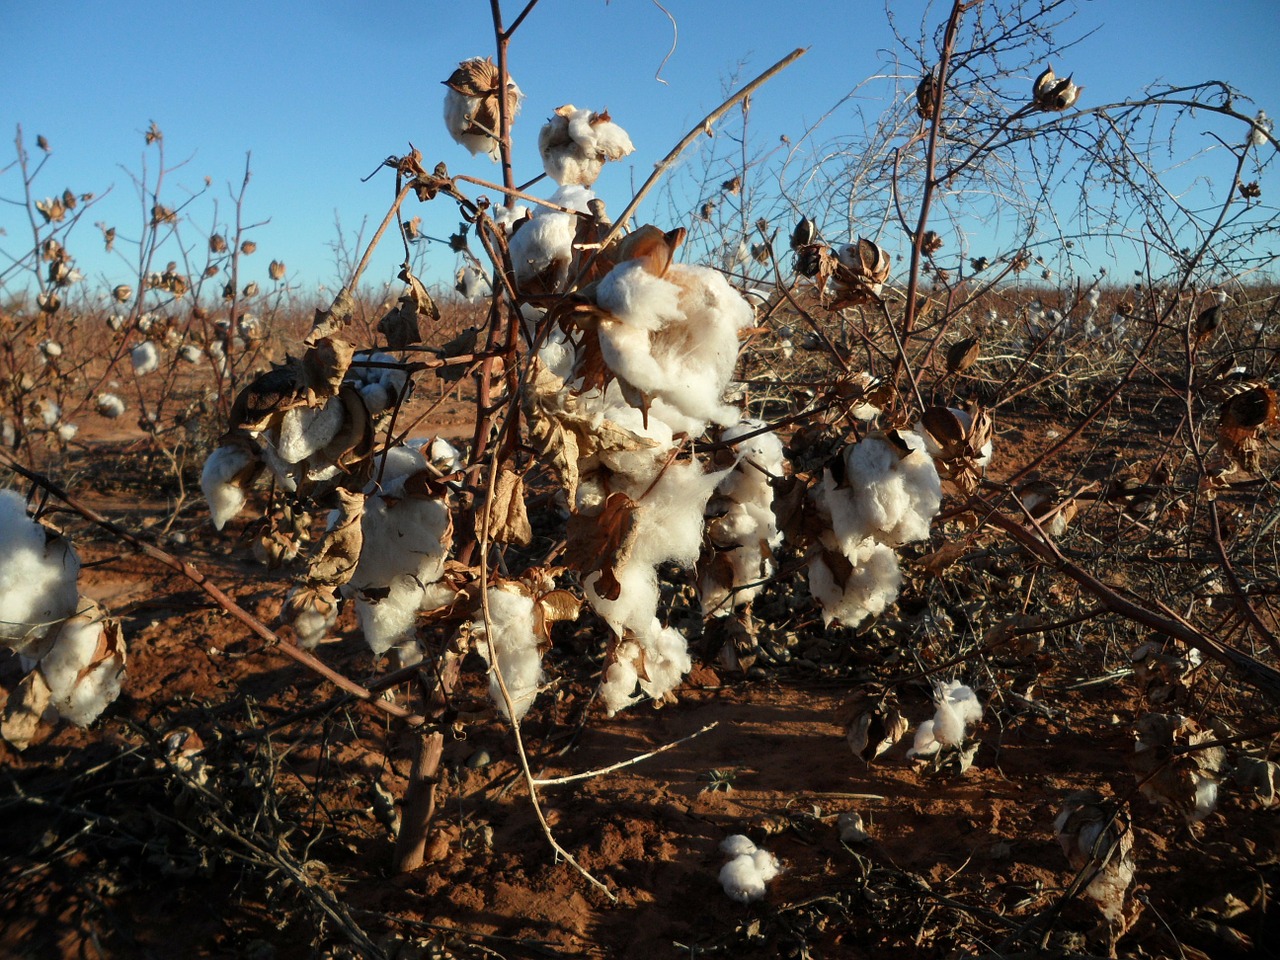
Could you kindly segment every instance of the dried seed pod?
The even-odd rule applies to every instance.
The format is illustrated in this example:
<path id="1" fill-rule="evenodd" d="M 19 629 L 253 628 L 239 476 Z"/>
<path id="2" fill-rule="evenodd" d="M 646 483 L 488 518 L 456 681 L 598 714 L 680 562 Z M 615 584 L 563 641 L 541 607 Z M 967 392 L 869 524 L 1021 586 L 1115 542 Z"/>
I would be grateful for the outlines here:
<path id="1" fill-rule="evenodd" d="M 1056 838 L 1073 869 L 1084 872 L 1087 879 L 1085 893 L 1097 904 L 1114 936 L 1122 935 L 1131 923 L 1132 913 L 1126 910 L 1127 891 L 1134 877 L 1133 834 L 1131 819 L 1125 810 L 1093 790 L 1083 790 L 1069 795 L 1054 823 Z"/>
<path id="2" fill-rule="evenodd" d="M 846 306 L 875 301 L 879 297 L 881 290 L 891 271 L 891 261 L 887 252 L 870 240 L 861 237 L 856 244 L 847 245 L 840 250 L 831 279 L 835 301 L 840 305 Z"/>
<path id="3" fill-rule="evenodd" d="M 846 739 L 853 754 L 868 764 L 896 744 L 907 732 L 910 723 L 900 713 L 896 691 L 870 682 L 854 692 L 841 707 L 841 718 L 846 728 Z"/>
<path id="4" fill-rule="evenodd" d="M 1199 345 L 1210 339 L 1219 327 L 1221 319 L 1220 315 L 1221 309 L 1221 304 L 1214 304 L 1200 313 L 1196 318 L 1194 325 L 1195 342 Z"/>
<path id="5" fill-rule="evenodd" d="M 935 112 L 937 104 L 937 83 L 934 75 L 931 71 L 922 77 L 915 91 L 917 113 L 921 119 L 930 120 Z"/>
<path id="6" fill-rule="evenodd" d="M 1072 82 L 1072 76 L 1062 79 L 1057 78 L 1050 64 L 1036 79 L 1033 86 L 1033 102 L 1038 109 L 1057 112 L 1067 110 L 1076 103 L 1083 89 Z"/>
<path id="7" fill-rule="evenodd" d="M 980 357 L 980 345 L 978 339 L 973 337 L 969 337 L 958 341 L 949 348 L 946 355 L 946 368 L 948 373 L 963 373 L 972 367 Z"/>
<path id="8" fill-rule="evenodd" d="M 284 278 L 286 271 L 286 267 L 283 261 L 273 260 L 269 263 L 268 273 L 271 280 L 278 282 Z"/>
<path id="9" fill-rule="evenodd" d="M 1185 657 L 1166 653 L 1162 643 L 1149 642 L 1141 645 L 1131 653 L 1130 658 L 1134 665 L 1135 679 L 1148 704 L 1153 707 L 1171 706 L 1183 702 L 1188 692 L 1193 674 L 1200 663 L 1198 652 L 1190 649 Z"/>
<path id="10" fill-rule="evenodd" d="M 925 232 L 921 240 L 921 246 L 922 252 L 926 255 L 931 255 L 939 250 L 944 246 L 944 242 L 936 231 L 930 230 Z"/>
<path id="11" fill-rule="evenodd" d="M 799 250 L 814 243 L 816 236 L 816 223 L 808 217 L 801 217 L 794 229 L 790 239 L 791 250 Z"/>
<path id="12" fill-rule="evenodd" d="M 1205 747 L 1179 752 L 1174 751 L 1204 744 L 1215 738 L 1211 731 L 1201 729 L 1195 721 L 1178 714 L 1148 714 L 1135 725 L 1134 767 L 1141 778 L 1140 791 L 1152 802 L 1173 807 L 1191 824 L 1202 820 L 1215 808 L 1220 771 L 1227 756 L 1222 746 Z"/>

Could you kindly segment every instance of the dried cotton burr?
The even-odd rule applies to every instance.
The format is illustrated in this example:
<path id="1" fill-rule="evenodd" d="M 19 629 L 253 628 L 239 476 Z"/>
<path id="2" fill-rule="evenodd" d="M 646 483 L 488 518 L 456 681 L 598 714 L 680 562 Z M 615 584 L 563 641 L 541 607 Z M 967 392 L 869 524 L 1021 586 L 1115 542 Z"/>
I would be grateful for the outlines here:
<path id="1" fill-rule="evenodd" d="M 1082 873 L 1085 883 L 1084 892 L 1098 907 L 1104 918 L 1102 925 L 1109 945 L 1126 932 L 1136 917 L 1136 904 L 1127 902 L 1127 893 L 1135 873 L 1132 823 L 1127 813 L 1095 791 L 1085 790 L 1068 795 L 1054 823 L 1055 835 L 1071 867 Z"/>
<path id="2" fill-rule="evenodd" d="M 1212 731 L 1202 730 L 1194 720 L 1178 714 L 1148 714 L 1135 725 L 1134 767 L 1140 778 L 1140 790 L 1147 799 L 1162 806 L 1169 806 L 1182 815 L 1189 825 L 1201 821 L 1211 813 L 1216 805 L 1218 785 L 1226 756 L 1224 747 L 1215 746 L 1176 752 L 1180 748 L 1195 748 L 1216 738 Z"/>

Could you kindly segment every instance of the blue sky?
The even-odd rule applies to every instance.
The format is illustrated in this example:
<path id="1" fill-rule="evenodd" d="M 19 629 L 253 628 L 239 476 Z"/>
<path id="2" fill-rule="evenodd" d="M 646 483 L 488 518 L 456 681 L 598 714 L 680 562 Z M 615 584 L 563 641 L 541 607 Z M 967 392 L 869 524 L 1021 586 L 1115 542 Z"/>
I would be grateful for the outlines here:
<path id="1" fill-rule="evenodd" d="M 416 144 L 430 166 L 443 159 L 452 171 L 497 179 L 498 167 L 451 142 L 442 126 L 442 81 L 461 58 L 493 52 L 488 5 L 484 0 L 254 3 L 230 0 L 214 5 L 133 1 L 33 4 L 9 0 L 2 15 L 7 56 L 0 58 L 0 169 L 12 160 L 11 137 L 20 123 L 34 159 L 36 134 L 45 135 L 53 149 L 37 186 L 39 195 L 110 190 L 67 245 L 93 284 L 129 281 L 127 266 L 102 252 L 93 221 L 114 224 L 122 237 L 138 235 L 142 208 L 129 175 L 142 169 L 144 131 L 153 120 L 164 133 L 167 163 L 183 165 L 168 175 L 169 199 L 180 201 L 212 181 L 210 192 L 191 205 L 191 240 L 214 220 L 232 216 L 227 184 L 239 184 L 247 152 L 253 153 L 244 219 L 271 221 L 252 233 L 260 251 L 246 263 L 247 279 L 265 280 L 270 258 L 286 261 L 290 280 L 305 289 L 336 282 L 332 248 L 339 220 L 350 237 L 367 217 L 370 231 L 385 211 L 393 190 L 389 170 L 362 184 L 382 159 Z M 733 77 L 749 78 L 797 46 L 811 51 L 752 100 L 751 128 L 762 144 L 799 135 L 861 80 L 887 68 L 892 41 L 882 6 L 873 2 L 762 2 L 758 0 L 666 0 L 678 32 L 661 8 L 648 0 L 542 0 L 512 42 L 512 72 L 527 96 L 516 130 L 516 175 L 525 180 L 541 172 L 536 152 L 536 128 L 555 107 L 566 102 L 609 111 L 631 134 L 638 152 L 606 170 L 596 189 L 615 211 L 689 126 L 719 102 Z M 1280 2 L 1239 0 L 1212 5 L 1186 0 L 1083 0 L 1065 34 L 1088 35 L 1058 67 L 1086 85 L 1085 103 L 1124 98 L 1156 78 L 1178 83 L 1221 78 L 1251 95 L 1273 117 L 1280 109 L 1271 99 L 1280 88 Z M 30 233 L 22 212 L 5 203 L 0 206 L 0 250 L 18 251 Z M 456 228 L 457 217 L 440 202 L 407 207 L 438 237 Z M 368 275 L 374 282 L 394 277 L 399 245 L 390 241 Z M 904 28 L 920 21 L 924 3 L 899 0 L 892 5 Z M 0 175 L 0 198 L 21 196 L 15 168 Z M 825 120 L 825 133 L 836 137 L 849 119 L 847 106 Z M 430 259 L 436 280 L 451 272 L 455 258 L 446 252 Z M 946 5 L 937 4 L 929 22 L 945 18 Z"/>

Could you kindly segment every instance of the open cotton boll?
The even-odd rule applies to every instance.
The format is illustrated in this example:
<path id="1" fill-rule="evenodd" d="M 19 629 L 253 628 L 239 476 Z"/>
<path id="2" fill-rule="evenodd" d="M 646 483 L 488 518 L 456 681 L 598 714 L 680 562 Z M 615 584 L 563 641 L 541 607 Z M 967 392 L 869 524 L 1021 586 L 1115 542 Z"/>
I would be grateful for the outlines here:
<path id="1" fill-rule="evenodd" d="M 570 103 L 558 108 L 539 133 L 539 149 L 547 175 L 561 185 L 576 184 L 590 186 L 598 177 L 604 162 L 618 160 L 634 151 L 634 146 L 625 131 L 611 120 L 607 113 L 598 114 L 588 110 L 579 110 Z"/>
<path id="2" fill-rule="evenodd" d="M 928 538 L 930 521 L 937 514 L 941 501 L 941 484 L 932 459 L 922 450 L 915 450 L 903 458 L 885 439 L 869 437 L 845 448 L 846 481 L 837 488 L 829 471 L 824 472 L 823 482 L 818 491 L 818 502 L 828 510 L 832 521 L 832 531 L 843 546 L 870 537 L 892 546 Z"/>
<path id="3" fill-rule="evenodd" d="M 391 647 L 405 639 L 414 627 L 424 594 L 423 586 L 409 575 L 399 575 L 392 580 L 387 596 L 376 601 L 357 598 L 356 605 L 357 618 L 363 636 L 375 656 L 380 656 Z"/>
<path id="4" fill-rule="evenodd" d="M 391 501 L 380 495 L 367 498 L 362 518 L 362 547 L 358 564 L 349 582 L 354 589 L 389 587 L 397 576 L 404 574 L 413 576 L 424 585 L 439 580 L 443 572 L 447 548 L 444 542 L 450 535 L 452 523 L 447 506 L 439 500 L 411 497 Z"/>
<path id="5" fill-rule="evenodd" d="M 116 419 L 125 412 L 125 404 L 117 395 L 110 393 L 102 393 L 97 396 L 95 403 L 98 413 L 108 419 Z"/>
<path id="6" fill-rule="evenodd" d="M 496 163 L 500 158 L 498 135 L 500 109 L 497 92 L 499 77 L 498 69 L 489 58 L 476 57 L 462 61 L 450 77 L 444 82 L 447 87 L 444 103 L 444 117 L 449 134 L 473 155 L 485 153 Z M 512 77 L 508 76 L 506 95 L 507 114 L 513 119 L 518 112 L 524 95 Z"/>
<path id="7" fill-rule="evenodd" d="M 967 732 L 967 725 L 981 718 L 982 707 L 971 689 L 954 681 L 941 687 L 935 692 L 936 712 L 934 718 L 933 733 L 938 742 L 944 746 L 958 746 L 963 743 Z"/>
<path id="8" fill-rule="evenodd" d="M 159 366 L 159 354 L 156 346 L 151 340 L 146 340 L 131 350 L 131 362 L 136 375 L 143 376 L 151 373 L 157 370 Z"/>
<path id="9" fill-rule="evenodd" d="M 465 465 L 461 452 L 443 437 L 437 436 L 431 442 L 428 448 L 430 464 L 445 474 L 455 473 L 463 469 Z"/>
<path id="10" fill-rule="evenodd" d="M 73 440 L 78 433 L 78 426 L 71 423 L 62 423 L 58 425 L 57 430 L 58 438 L 65 443 Z"/>
<path id="11" fill-rule="evenodd" d="M 510 237 L 515 223 L 531 216 L 530 209 L 525 205 L 503 206 L 492 207 L 492 218 L 495 224 L 502 232 L 505 237 Z"/>
<path id="12" fill-rule="evenodd" d="M 251 482 L 258 461 L 249 450 L 240 445 L 224 445 L 215 449 L 206 460 L 202 471 L 201 487 L 209 505 L 213 524 L 218 531 L 241 510 L 246 500 L 246 487 Z"/>
<path id="13" fill-rule="evenodd" d="M 687 640 L 680 631 L 672 627 L 659 628 L 656 618 L 650 632 L 640 638 L 645 654 L 645 669 L 648 679 L 640 676 L 639 681 L 642 690 L 652 699 L 659 700 L 678 686 L 683 678 L 692 669 L 692 661 L 688 651 Z"/>
<path id="14" fill-rule="evenodd" d="M 282 460 L 287 463 L 296 464 L 310 457 L 331 442 L 343 425 L 346 407 L 338 397 L 332 397 L 320 408 L 304 406 L 294 407 L 285 412 L 281 420 L 276 448 Z"/>
<path id="15" fill-rule="evenodd" d="M 425 469 L 428 461 L 419 450 L 407 445 L 398 445 L 387 449 L 375 464 L 372 478 L 364 491 L 368 496 L 378 492 L 378 477 L 381 477 L 380 486 L 383 493 L 390 496 L 402 496 L 405 479 Z"/>
<path id="16" fill-rule="evenodd" d="M 92 601 L 84 601 L 82 610 L 61 625 L 50 650 L 41 658 L 39 668 L 50 690 L 50 702 L 62 717 L 81 726 L 88 726 L 119 695 L 126 659 L 125 645 L 117 624 L 106 619 L 102 610 Z"/>
<path id="17" fill-rule="evenodd" d="M 509 251 L 517 282 L 529 281 L 545 273 L 552 273 L 547 284 L 557 288 L 567 276 L 568 266 L 572 259 L 572 244 L 575 234 L 575 219 L 572 214 L 554 212 L 534 217 L 513 234 L 509 244 Z"/>
<path id="18" fill-rule="evenodd" d="M 738 331 L 754 322 L 751 308 L 717 271 L 702 267 L 671 264 L 663 278 L 641 276 L 645 271 L 637 260 L 616 266 L 600 283 L 596 300 L 612 315 L 599 325 L 601 353 L 610 369 L 642 392 L 665 401 L 686 417 L 728 425 L 738 420 L 738 409 L 723 403 L 723 395 L 732 377 L 738 354 Z"/>
<path id="19" fill-rule="evenodd" d="M 724 891 L 731 899 L 744 904 L 764 898 L 767 883 L 780 874 L 781 868 L 777 857 L 769 851 L 756 848 L 747 837 L 735 836 L 726 839 L 720 847 L 732 858 L 723 866 L 719 874 L 719 881 Z"/>
<path id="20" fill-rule="evenodd" d="M 485 271 L 472 264 L 468 264 L 458 270 L 455 276 L 455 290 L 465 299 L 471 302 L 475 302 L 487 298 L 493 294 L 492 285 Z"/>
<path id="21" fill-rule="evenodd" d="M 616 660 L 609 665 L 604 674 L 599 692 L 608 715 L 612 716 L 634 703 L 637 698 L 636 691 L 639 680 L 636 668 L 636 660 L 639 655 L 640 646 L 633 642 L 620 643 L 615 653 Z"/>
<path id="22" fill-rule="evenodd" d="M 12 490 L 0 490 L 0 644 L 20 652 L 36 653 L 36 642 L 47 634 L 52 626 L 75 613 L 77 605 L 77 579 L 81 563 L 70 542 L 29 518 L 22 495 Z"/>
<path id="23" fill-rule="evenodd" d="M 497 587 L 487 590 L 492 646 L 491 652 L 483 617 L 478 615 L 470 624 L 477 649 L 491 668 L 490 695 L 502 715 L 511 718 L 496 675 L 500 672 L 510 697 L 516 722 L 523 718 L 534 700 L 543 675 L 537 637 L 534 631 L 534 602 L 532 598 L 513 589 Z M 496 668 L 493 660 L 494 653 L 497 659 Z"/>
<path id="24" fill-rule="evenodd" d="M 726 837 L 720 844 L 720 850 L 728 856 L 734 858 L 744 855 L 749 856 L 756 853 L 757 847 L 747 836 L 738 834 Z"/>
<path id="25" fill-rule="evenodd" d="M 538 349 L 538 358 L 553 375 L 567 382 L 572 379 L 573 370 L 578 357 L 575 345 L 568 333 L 556 326 L 548 334 Z"/>
<path id="26" fill-rule="evenodd" d="M 897 556 L 891 548 L 875 541 L 863 541 L 849 558 L 853 568 L 845 583 L 838 582 L 833 571 L 820 554 L 810 562 L 808 568 L 810 593 L 819 603 L 822 608 L 824 624 L 829 625 L 834 618 L 851 627 L 855 626 L 868 616 L 878 615 L 897 598 L 901 577 Z"/>

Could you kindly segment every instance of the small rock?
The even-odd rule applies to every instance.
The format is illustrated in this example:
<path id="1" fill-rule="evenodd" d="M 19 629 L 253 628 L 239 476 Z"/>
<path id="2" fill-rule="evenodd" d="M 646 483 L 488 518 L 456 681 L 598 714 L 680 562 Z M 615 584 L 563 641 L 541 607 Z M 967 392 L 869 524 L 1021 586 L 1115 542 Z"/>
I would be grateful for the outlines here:
<path id="1" fill-rule="evenodd" d="M 865 831 L 862 817 L 856 812 L 852 811 L 840 814 L 837 821 L 840 840 L 845 843 L 862 843 L 870 839 L 869 834 Z"/>
<path id="2" fill-rule="evenodd" d="M 486 750 L 482 748 L 472 753 L 467 759 L 465 764 L 469 769 L 476 770 L 481 769 L 489 765 L 492 761 L 490 753 Z"/>

